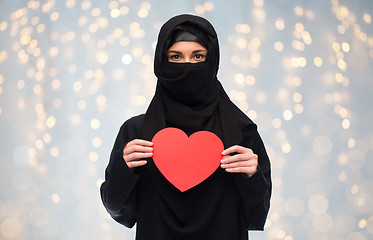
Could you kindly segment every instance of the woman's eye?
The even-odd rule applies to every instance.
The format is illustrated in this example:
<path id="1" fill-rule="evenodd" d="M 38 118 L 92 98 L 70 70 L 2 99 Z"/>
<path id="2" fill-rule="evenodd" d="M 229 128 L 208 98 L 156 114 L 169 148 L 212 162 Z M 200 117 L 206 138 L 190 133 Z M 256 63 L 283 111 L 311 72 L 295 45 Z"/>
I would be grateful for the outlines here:
<path id="1" fill-rule="evenodd" d="M 180 58 L 180 56 L 178 55 L 174 55 L 170 56 L 170 59 L 173 60 L 179 60 Z"/>
<path id="2" fill-rule="evenodd" d="M 193 57 L 195 57 L 195 59 L 200 60 L 204 60 L 205 56 L 202 54 L 197 54 Z"/>

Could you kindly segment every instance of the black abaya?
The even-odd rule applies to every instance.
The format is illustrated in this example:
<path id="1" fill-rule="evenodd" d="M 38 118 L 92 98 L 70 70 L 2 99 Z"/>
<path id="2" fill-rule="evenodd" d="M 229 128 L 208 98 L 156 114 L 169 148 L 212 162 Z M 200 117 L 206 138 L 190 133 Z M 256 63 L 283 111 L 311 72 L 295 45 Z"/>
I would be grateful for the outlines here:
<path id="1" fill-rule="evenodd" d="M 268 213 L 271 193 L 270 163 L 255 124 L 230 101 L 216 76 L 219 62 L 219 51 L 216 33 L 208 21 L 197 16 L 181 15 L 171 19 L 161 28 L 155 55 L 155 73 L 158 78 L 156 93 L 145 115 L 134 117 L 123 124 L 116 139 L 106 171 L 105 181 L 101 187 L 101 194 L 104 205 L 114 219 L 127 227 L 131 227 L 136 223 L 136 240 L 158 239 L 163 240 L 203 239 L 232 240 L 248 239 L 247 231 L 251 229 L 262 230 Z M 166 127 L 178 127 L 189 135 L 196 131 L 209 130 L 220 137 L 226 148 L 236 144 L 253 150 L 258 156 L 258 171 L 250 178 L 237 174 L 228 173 L 220 167 L 206 180 L 189 190 L 181 192 L 165 179 L 149 157 L 145 166 L 136 168 L 133 172 L 129 169 L 122 157 L 124 146 L 133 139 L 142 139 L 151 140 L 155 133 Z M 169 46 L 173 32 L 180 29 L 188 30 L 207 43 L 208 52 L 206 62 L 193 64 L 168 63 L 165 52 Z"/>

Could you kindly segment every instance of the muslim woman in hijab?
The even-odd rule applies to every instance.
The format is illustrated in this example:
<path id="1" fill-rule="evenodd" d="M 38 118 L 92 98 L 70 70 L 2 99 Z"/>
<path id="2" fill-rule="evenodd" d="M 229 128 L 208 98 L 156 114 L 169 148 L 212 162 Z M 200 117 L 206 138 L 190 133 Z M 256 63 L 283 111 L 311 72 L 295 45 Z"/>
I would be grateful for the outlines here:
<path id="1" fill-rule="evenodd" d="M 271 188 L 270 163 L 263 143 L 254 123 L 232 103 L 217 78 L 219 62 L 219 49 L 217 35 L 212 25 L 205 18 L 186 14 L 173 17 L 164 24 L 160 31 L 155 52 L 154 69 L 157 81 L 155 94 L 145 114 L 133 117 L 122 124 L 116 139 L 105 174 L 105 181 L 101 187 L 101 197 L 104 205 L 113 219 L 131 229 L 136 223 L 136 240 L 248 240 L 248 230 L 263 230 L 270 204 Z M 153 151 L 152 139 L 157 132 L 168 127 L 179 128 L 188 135 L 204 130 L 212 132 L 220 138 L 224 145 L 220 166 L 205 180 L 186 191 L 181 191 L 175 187 L 163 176 L 152 159 Z"/>

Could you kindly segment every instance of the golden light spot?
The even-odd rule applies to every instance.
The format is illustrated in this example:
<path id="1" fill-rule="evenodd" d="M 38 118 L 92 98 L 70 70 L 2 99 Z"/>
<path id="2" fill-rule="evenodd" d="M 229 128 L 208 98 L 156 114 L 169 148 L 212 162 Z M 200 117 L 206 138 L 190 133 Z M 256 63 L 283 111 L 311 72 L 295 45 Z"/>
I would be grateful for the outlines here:
<path id="1" fill-rule="evenodd" d="M 100 126 L 100 121 L 97 119 L 92 119 L 90 123 L 91 128 L 95 129 L 95 130 L 99 128 Z"/>
<path id="2" fill-rule="evenodd" d="M 97 161 L 99 157 L 97 153 L 95 152 L 90 152 L 89 157 L 90 161 L 95 162 Z"/>
<path id="3" fill-rule="evenodd" d="M 34 94 L 37 95 L 41 94 L 42 90 L 43 90 L 41 86 L 38 84 L 34 86 L 33 89 Z"/>
<path id="4" fill-rule="evenodd" d="M 109 23 L 109 20 L 107 18 L 103 17 L 100 17 L 96 19 L 95 22 L 96 23 L 98 27 L 102 29 L 107 27 Z"/>
<path id="5" fill-rule="evenodd" d="M 272 126 L 275 128 L 280 128 L 282 124 L 282 123 L 281 119 L 277 118 L 274 118 L 272 121 Z"/>
<path id="6" fill-rule="evenodd" d="M 348 52 L 350 51 L 350 46 L 347 42 L 343 42 L 342 45 L 342 50 L 347 53 Z"/>
<path id="7" fill-rule="evenodd" d="M 97 51 L 95 55 L 95 58 L 98 63 L 103 64 L 107 63 L 109 59 L 109 57 L 106 52 L 102 51 Z"/>
<path id="8" fill-rule="evenodd" d="M 242 33 L 249 33 L 251 31 L 251 27 L 247 24 L 237 24 L 235 28 L 237 32 Z"/>
<path id="9" fill-rule="evenodd" d="M 314 60 L 314 65 L 317 67 L 321 67 L 323 63 L 323 60 L 319 57 L 315 57 Z"/>
<path id="10" fill-rule="evenodd" d="M 348 114 L 348 110 L 345 108 L 340 108 L 339 113 L 339 114 L 342 118 L 346 118 Z"/>
<path id="11" fill-rule="evenodd" d="M 345 61 L 341 59 L 340 58 L 337 62 L 338 67 L 342 70 L 344 71 L 347 70 L 347 65 Z"/>
<path id="12" fill-rule="evenodd" d="M 194 9 L 195 12 L 200 15 L 204 14 L 205 10 L 204 6 L 202 5 L 197 5 Z"/>
<path id="13" fill-rule="evenodd" d="M 141 106 L 145 105 L 146 101 L 146 100 L 145 96 L 144 96 L 141 95 L 137 96 L 135 101 L 136 103 L 136 105 Z"/>
<path id="14" fill-rule="evenodd" d="M 345 130 L 346 129 L 350 128 L 350 121 L 348 119 L 344 119 L 342 122 L 342 126 Z"/>
<path id="15" fill-rule="evenodd" d="M 215 8 L 214 7 L 213 3 L 208 1 L 209 2 L 205 2 L 203 5 L 206 10 L 207 11 L 211 11 Z"/>
<path id="16" fill-rule="evenodd" d="M 294 9 L 294 13 L 298 16 L 303 16 L 304 12 L 303 8 L 300 6 L 296 6 Z"/>
<path id="17" fill-rule="evenodd" d="M 245 79 L 246 84 L 250 86 L 254 85 L 256 80 L 255 81 L 255 77 L 252 75 L 248 75 Z"/>
<path id="18" fill-rule="evenodd" d="M 283 118 L 288 121 L 292 119 L 293 115 L 292 111 L 290 110 L 285 110 L 283 113 Z"/>
<path id="19" fill-rule="evenodd" d="M 125 15 L 129 13 L 129 8 L 125 6 L 124 6 L 119 9 L 121 15 Z"/>
<path id="20" fill-rule="evenodd" d="M 338 180 L 341 182 L 345 182 L 347 178 L 347 176 L 345 172 L 341 172 L 338 177 Z"/>
<path id="21" fill-rule="evenodd" d="M 97 148 L 101 147 L 102 143 L 102 140 L 98 137 L 96 137 L 92 139 L 92 147 L 93 145 L 96 149 Z"/>
<path id="22" fill-rule="evenodd" d="M 4 21 L 0 23 L 0 31 L 5 31 L 7 28 L 7 22 Z"/>
<path id="23" fill-rule="evenodd" d="M 367 22 L 365 23 L 370 24 L 372 20 L 371 15 L 366 13 L 366 14 L 363 15 L 364 22 Z"/>
<path id="24" fill-rule="evenodd" d="M 53 47 L 51 48 L 50 48 L 49 52 L 49 56 L 54 57 L 56 57 L 58 55 L 59 51 L 58 47 Z"/>
<path id="25" fill-rule="evenodd" d="M 50 150 L 50 155 L 53 157 L 58 157 L 59 155 L 59 151 L 57 147 L 52 147 Z"/>
<path id="26" fill-rule="evenodd" d="M 87 16 L 80 16 L 78 20 L 78 24 L 79 26 L 83 26 L 87 24 L 88 20 Z"/>
<path id="27" fill-rule="evenodd" d="M 24 88 L 25 86 L 25 81 L 23 80 L 18 80 L 17 83 L 18 90 L 19 88 L 20 90 Z M 0 85 L 2 83 L 1 79 L 0 81 Z"/>
<path id="28" fill-rule="evenodd" d="M 55 203 L 59 203 L 60 201 L 60 196 L 58 195 L 59 194 L 53 193 L 51 197 L 51 200 Z"/>
<path id="29" fill-rule="evenodd" d="M 342 166 L 347 165 L 349 161 L 348 156 L 346 153 L 341 153 L 340 155 L 339 153 L 338 159 L 338 163 Z"/>
<path id="30" fill-rule="evenodd" d="M 121 58 L 123 64 L 127 65 L 131 63 L 132 61 L 132 56 L 128 54 L 126 54 L 122 56 L 122 60 Z"/>
<path id="31" fill-rule="evenodd" d="M 35 144 L 35 147 L 40 150 L 44 148 L 44 142 L 42 140 L 38 139 L 37 139 L 34 144 Z"/>
<path id="32" fill-rule="evenodd" d="M 138 12 L 138 16 L 141 18 L 143 18 L 147 17 L 149 13 L 147 9 L 141 8 Z"/>
<path id="33" fill-rule="evenodd" d="M 81 122 L 81 118 L 79 114 L 73 114 L 70 118 L 70 119 L 72 123 L 72 124 L 76 125 L 80 123 Z"/>
<path id="34" fill-rule="evenodd" d="M 75 0 L 66 0 L 65 4 L 67 8 L 73 8 L 75 5 Z"/>
<path id="35" fill-rule="evenodd" d="M 127 46 L 128 45 L 130 41 L 129 38 L 125 37 L 122 37 L 120 40 L 120 45 L 123 46 Z"/>
<path id="36" fill-rule="evenodd" d="M 242 38 L 238 38 L 236 42 L 237 47 L 242 49 L 245 48 L 246 48 L 247 44 L 247 42 L 245 38 L 241 37 Z"/>
<path id="37" fill-rule="evenodd" d="M 20 235 L 22 228 L 22 226 L 19 220 L 15 218 L 5 218 L 2 222 L 0 226 L 0 231 L 3 236 L 8 239 L 13 239 Z"/>
<path id="38" fill-rule="evenodd" d="M 297 40 L 293 40 L 295 41 L 292 41 L 292 45 L 295 50 L 303 51 L 305 48 L 305 46 L 303 42 Z"/>
<path id="39" fill-rule="evenodd" d="M 295 26 L 295 30 L 300 33 L 302 33 L 304 30 L 304 25 L 301 23 L 296 23 Z"/>
<path id="40" fill-rule="evenodd" d="M 356 195 L 359 191 L 360 190 L 359 186 L 355 184 L 355 186 L 354 184 L 351 188 L 351 194 Z"/>
<path id="41" fill-rule="evenodd" d="M 240 85 L 244 83 L 245 81 L 245 76 L 241 73 L 237 73 L 239 74 L 236 74 L 234 78 L 236 83 Z"/>
<path id="42" fill-rule="evenodd" d="M 261 7 L 263 7 L 264 3 L 263 4 L 263 0 L 254 0 L 253 2 L 254 6 Z"/>
<path id="43" fill-rule="evenodd" d="M 101 186 L 104 181 L 103 179 L 98 179 L 96 182 L 96 186 L 99 187 Z"/>
<path id="44" fill-rule="evenodd" d="M 51 135 L 49 133 L 45 133 L 43 136 L 43 141 L 47 144 L 49 144 L 52 140 Z"/>
<path id="45" fill-rule="evenodd" d="M 341 73 L 337 73 L 335 77 L 336 81 L 336 82 L 341 83 L 343 82 L 344 77 Z"/>
<path id="46" fill-rule="evenodd" d="M 300 103 L 302 100 L 302 95 L 299 93 L 294 93 L 293 96 L 293 101 L 297 103 Z"/>
<path id="47" fill-rule="evenodd" d="M 37 32 L 40 33 L 44 32 L 45 28 L 45 25 L 43 24 L 39 24 L 37 27 Z"/>
<path id="48" fill-rule="evenodd" d="M 134 57 L 138 57 L 142 56 L 143 52 L 143 49 L 139 47 L 134 47 L 136 48 L 133 48 L 131 52 Z"/>
<path id="49" fill-rule="evenodd" d="M 88 10 L 91 6 L 91 2 L 88 0 L 84 0 L 81 4 L 81 8 L 84 10 Z"/>
<path id="50" fill-rule="evenodd" d="M 263 91 L 259 91 L 256 95 L 255 98 L 256 96 L 256 101 L 260 104 L 265 103 L 267 98 L 266 95 Z"/>
<path id="51" fill-rule="evenodd" d="M 356 140 L 353 138 L 349 138 L 348 141 L 348 147 L 350 148 L 354 148 L 356 145 Z"/>
<path id="52" fill-rule="evenodd" d="M 80 110 L 85 110 L 87 106 L 87 102 L 84 100 L 80 100 L 77 105 Z"/>
<path id="53" fill-rule="evenodd" d="M 264 20 L 266 18 L 266 14 L 264 10 L 260 8 L 257 7 L 252 10 L 254 17 L 255 17 L 259 20 Z"/>
<path id="54" fill-rule="evenodd" d="M 50 17 L 51 21 L 57 21 L 59 18 L 59 13 L 57 12 L 53 12 Z"/>
<path id="55" fill-rule="evenodd" d="M 0 52 L 0 63 L 6 60 L 8 55 L 6 51 L 4 50 Z"/>
<path id="56" fill-rule="evenodd" d="M 46 122 L 46 126 L 49 128 L 53 128 L 55 126 L 56 122 L 56 118 L 53 116 L 51 116 L 47 118 Z"/>
<path id="57" fill-rule="evenodd" d="M 340 44 L 336 42 L 333 42 L 332 45 L 332 49 L 336 52 L 340 51 Z"/>
<path id="58" fill-rule="evenodd" d="M 368 221 L 365 219 L 361 219 L 358 223 L 358 227 L 361 229 L 366 228 L 368 224 Z"/>
<path id="59" fill-rule="evenodd" d="M 296 104 L 294 108 L 295 113 L 299 114 L 303 113 L 304 108 L 302 104 Z"/>
<path id="60" fill-rule="evenodd" d="M 291 79 L 292 83 L 293 86 L 297 87 L 301 86 L 302 82 L 302 79 L 300 77 L 296 76 L 297 77 L 294 77 Z"/>
<path id="61" fill-rule="evenodd" d="M 91 15 L 94 17 L 98 17 L 101 13 L 101 9 L 99 8 L 94 8 L 93 10 L 92 8 Z"/>
<path id="62" fill-rule="evenodd" d="M 274 47 L 275 50 L 279 52 L 283 51 L 284 47 L 283 43 L 281 42 L 275 42 Z"/>
<path id="63" fill-rule="evenodd" d="M 257 113 L 255 112 L 257 111 L 251 110 L 247 112 L 247 116 L 251 119 L 254 120 L 257 118 Z"/>
<path id="64" fill-rule="evenodd" d="M 284 30 L 285 26 L 285 22 L 284 19 L 280 18 L 277 18 L 275 24 L 276 29 L 280 30 Z"/>
<path id="65" fill-rule="evenodd" d="M 78 92 L 82 90 L 83 86 L 82 82 L 80 81 L 75 81 L 73 84 L 73 90 L 76 92 Z"/>
<path id="66" fill-rule="evenodd" d="M 26 45 L 30 43 L 31 39 L 32 38 L 28 35 L 22 35 L 20 39 L 21 46 L 22 45 Z"/>
<path id="67" fill-rule="evenodd" d="M 277 232 L 276 237 L 278 239 L 284 239 L 286 236 L 286 232 L 282 230 L 281 230 Z"/>
<path id="68" fill-rule="evenodd" d="M 90 24 L 89 28 L 88 29 L 90 33 L 94 33 L 97 32 L 98 28 L 98 25 L 96 24 Z"/>

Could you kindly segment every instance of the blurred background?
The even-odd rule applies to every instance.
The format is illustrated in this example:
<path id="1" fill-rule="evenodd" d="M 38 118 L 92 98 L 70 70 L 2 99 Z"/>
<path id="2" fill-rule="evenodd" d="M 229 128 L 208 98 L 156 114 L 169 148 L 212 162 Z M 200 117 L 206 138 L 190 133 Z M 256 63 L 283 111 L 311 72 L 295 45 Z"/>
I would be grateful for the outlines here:
<path id="1" fill-rule="evenodd" d="M 116 0 L 111 1 L 79 0 L 18 0 L 12 1 L 0 0 L 0 239 L 105 239 L 134 239 L 134 229 L 127 229 L 110 218 L 100 200 L 99 187 L 102 182 L 112 145 L 122 123 L 131 116 L 145 112 L 154 92 L 156 80 L 153 73 L 153 56 L 158 32 L 162 24 L 174 15 L 185 13 L 198 14 L 208 19 L 216 27 L 221 47 L 221 59 L 219 78 L 232 100 L 251 118 L 257 123 L 271 159 L 273 171 L 273 191 L 272 204 L 264 232 L 250 232 L 250 240 L 373 240 L 373 0 L 348 0 L 250 0 L 228 1 L 166 0 Z"/>

